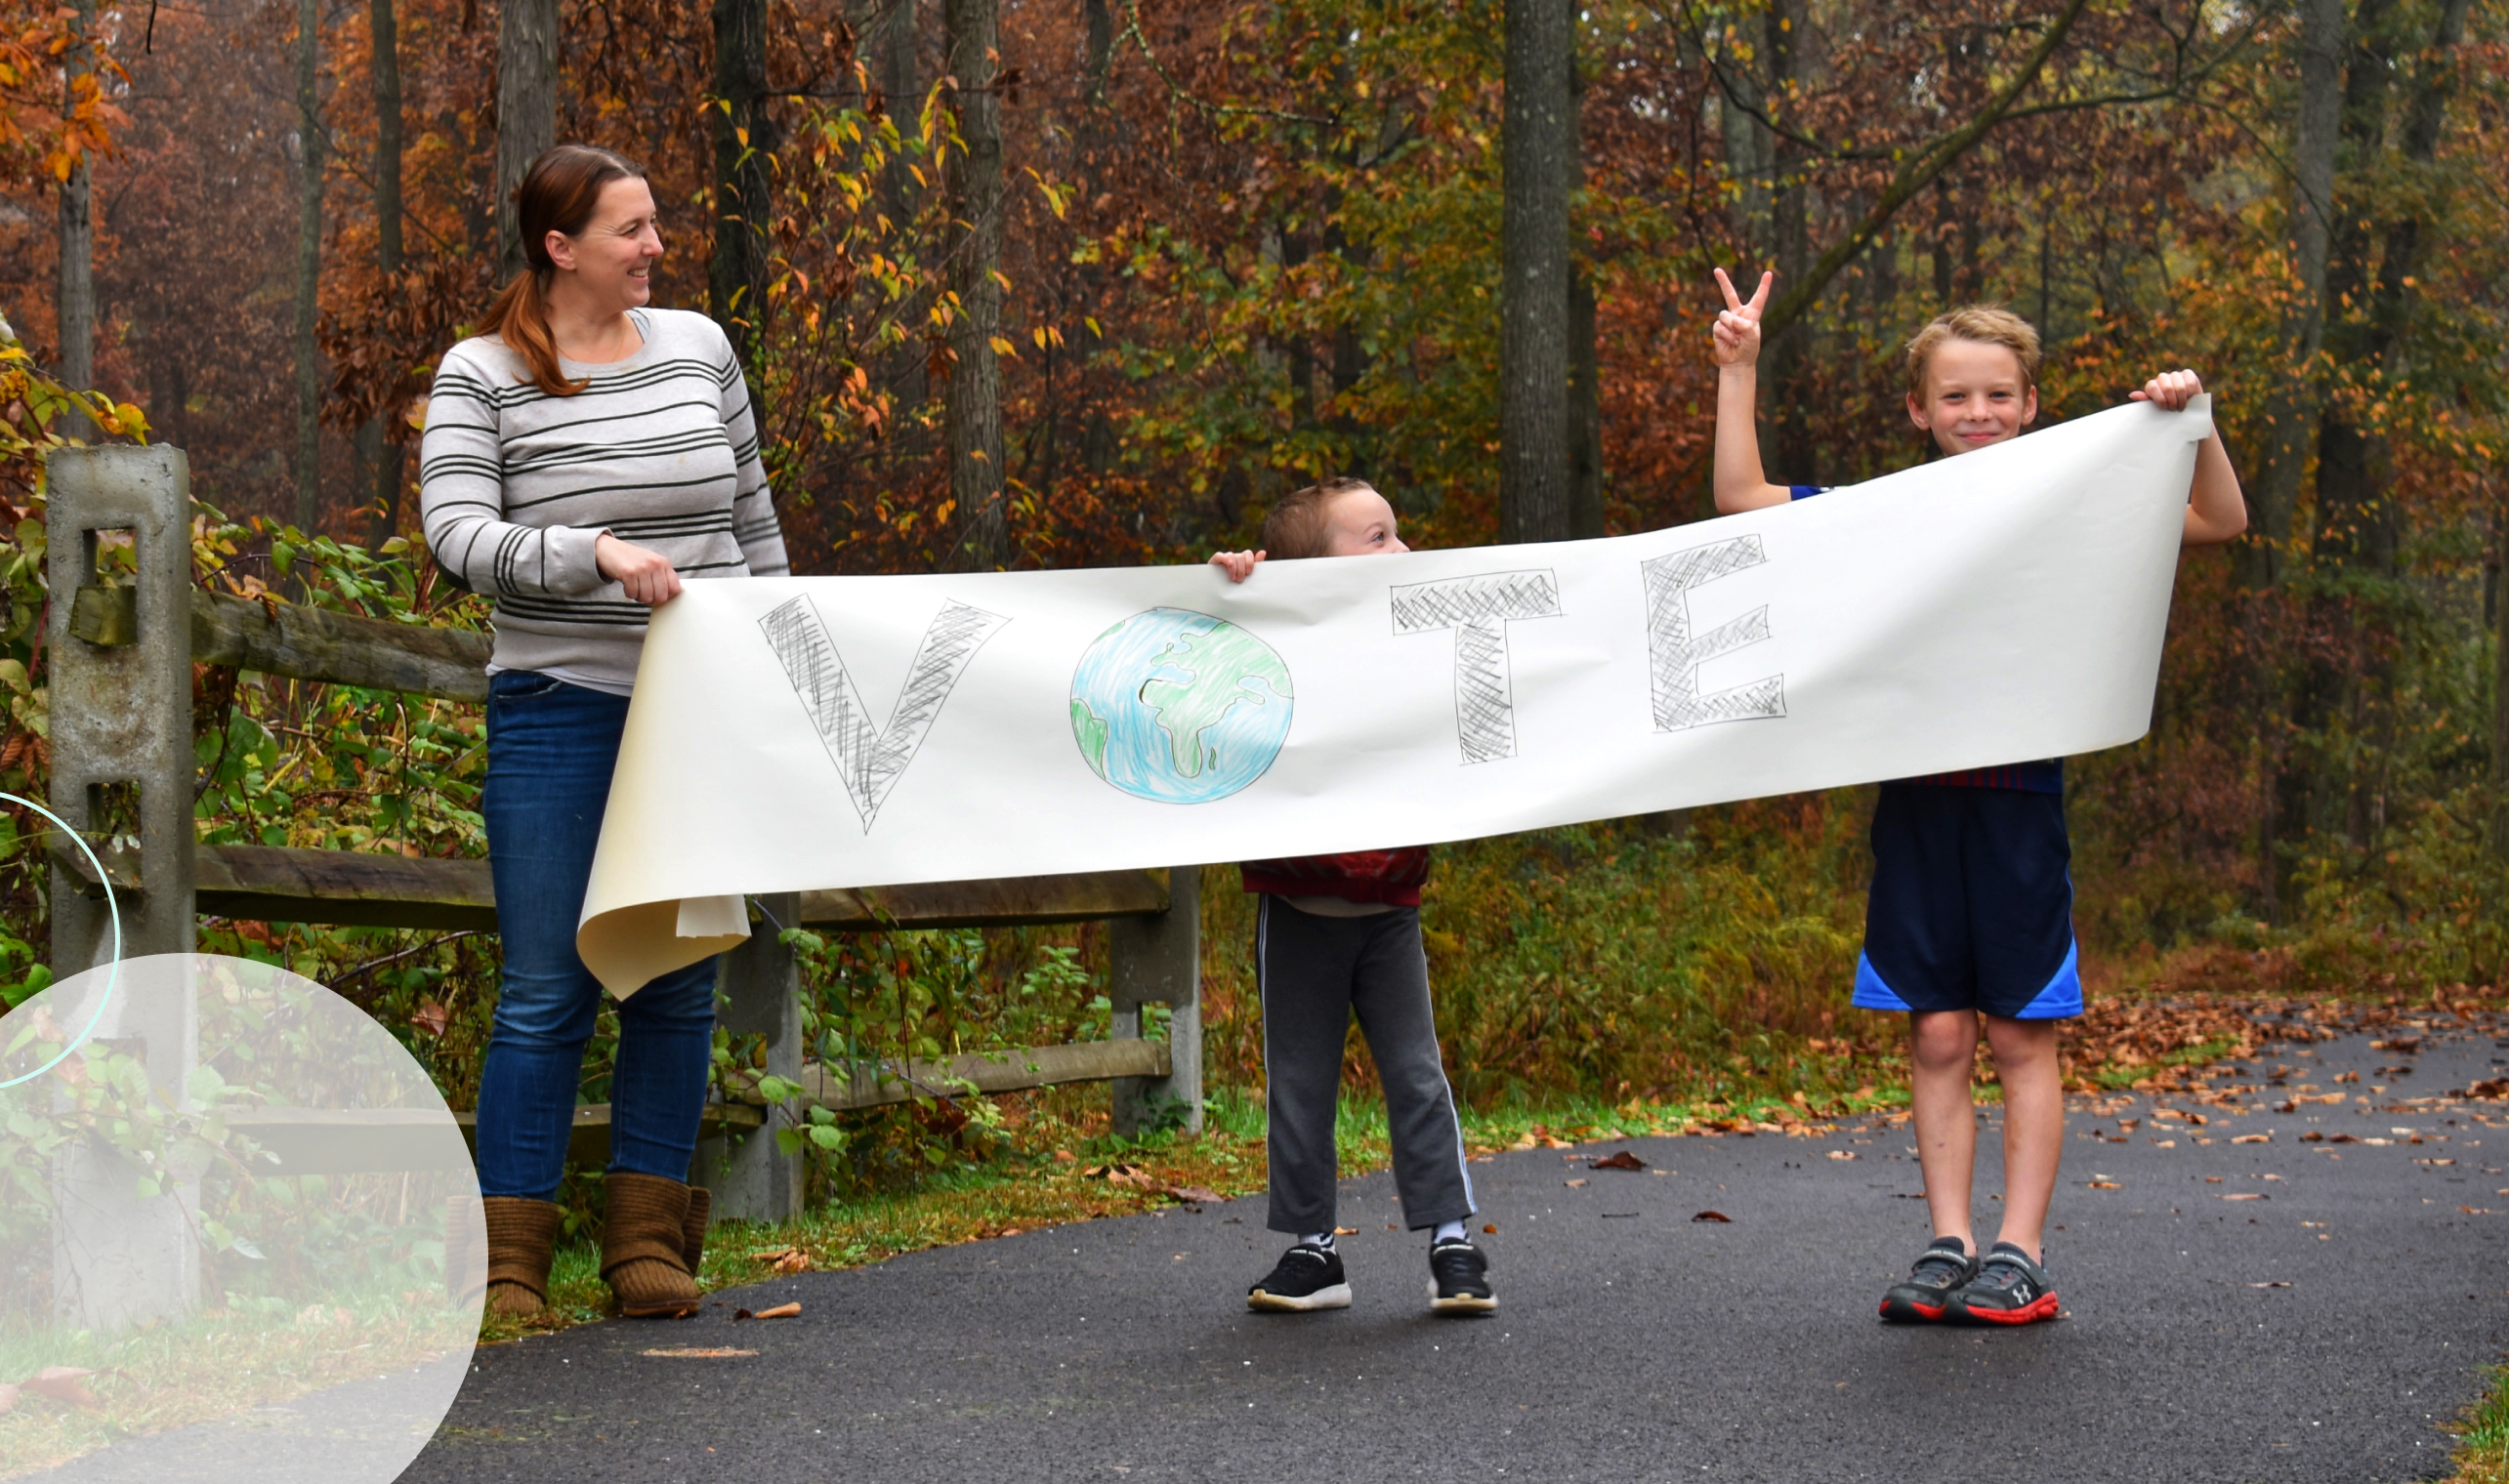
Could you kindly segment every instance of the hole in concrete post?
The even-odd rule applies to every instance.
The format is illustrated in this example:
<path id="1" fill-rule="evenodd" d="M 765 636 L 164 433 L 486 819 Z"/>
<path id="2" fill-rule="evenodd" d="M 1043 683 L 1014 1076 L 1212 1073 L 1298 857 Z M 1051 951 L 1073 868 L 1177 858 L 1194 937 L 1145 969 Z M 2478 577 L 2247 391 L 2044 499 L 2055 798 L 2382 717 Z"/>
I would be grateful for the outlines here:
<path id="1" fill-rule="evenodd" d="M 137 530 L 131 527 L 97 528 L 82 534 L 86 569 L 82 586 L 92 583 L 99 585 L 128 584 L 137 573 Z"/>
<path id="2" fill-rule="evenodd" d="M 140 886 L 142 814 L 140 785 L 135 781 L 89 784 L 87 842 L 103 862 L 117 893 L 136 891 Z M 81 856 L 76 863 L 79 874 L 85 877 L 92 869 Z"/>
<path id="3" fill-rule="evenodd" d="M 82 533 L 83 577 L 72 600 L 70 631 L 74 637 L 100 646 L 129 645 L 137 641 L 137 532 L 128 527 L 91 530 Z"/>

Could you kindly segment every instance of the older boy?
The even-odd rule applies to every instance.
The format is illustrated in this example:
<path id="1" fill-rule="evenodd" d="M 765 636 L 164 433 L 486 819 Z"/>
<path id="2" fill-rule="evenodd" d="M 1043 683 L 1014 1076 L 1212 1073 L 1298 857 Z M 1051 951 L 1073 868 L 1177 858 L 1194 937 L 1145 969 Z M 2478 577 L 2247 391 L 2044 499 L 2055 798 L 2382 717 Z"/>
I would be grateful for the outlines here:
<path id="1" fill-rule="evenodd" d="M 2042 1235 L 2063 1144 L 2063 1106 L 2055 1022 L 2082 1010 L 2059 760 L 2039 760 L 1884 783 L 1871 831 L 1875 862 L 1854 1005 L 1910 1015 L 1912 1108 L 1934 1238 L 1905 1280 L 1887 1291 L 1879 1310 L 1886 1321 L 2026 1324 L 2055 1316 L 2059 1300 L 2043 1262 Z M 1965 306 L 1937 316 L 1905 348 L 1907 415 L 1946 457 L 2015 438 L 2036 416 L 2040 340 L 2028 323 L 1996 307 Z M 1746 305 L 1721 268 L 1715 274 L 1727 303 L 1712 331 L 1719 383 L 1714 489 L 1720 513 L 1758 509 L 1820 493 L 1817 486 L 1769 484 L 1763 474 L 1754 423 L 1759 319 L 1775 275 L 1767 273 Z M 1970 1203 L 1976 1138 L 1970 1077 L 1982 1020 L 2005 1097 L 2005 1184 L 2000 1240 L 1980 1259 L 1972 1232 Z M 2187 547 L 2228 542 L 2245 529 L 2245 502 L 2219 436 L 2200 443 L 2182 538 Z M 2132 396 L 2177 410 L 2202 390 L 2193 371 L 2156 376 Z"/>
<path id="2" fill-rule="evenodd" d="M 1251 1309 L 1293 1312 L 1348 1307 L 1352 1295 L 1335 1242 L 1337 1157 L 1334 1134 L 1346 1029 L 1355 1011 L 1380 1074 L 1386 1101 L 1398 1195 L 1410 1227 L 1432 1230 L 1429 1295 L 1435 1312 L 1477 1315 L 1496 1308 L 1483 1255 L 1465 1233 L 1475 1208 L 1453 1098 L 1442 1067 L 1417 910 L 1430 862 L 1425 846 L 1244 863 L 1243 888 L 1260 895 L 1255 963 L 1264 1017 L 1271 1228 L 1299 1238 L 1247 1296 Z M 1266 559 L 1402 554 L 1394 511 L 1375 489 L 1357 479 L 1332 478 L 1285 497 L 1266 517 L 1262 551 L 1216 554 L 1212 561 L 1241 583 Z"/>

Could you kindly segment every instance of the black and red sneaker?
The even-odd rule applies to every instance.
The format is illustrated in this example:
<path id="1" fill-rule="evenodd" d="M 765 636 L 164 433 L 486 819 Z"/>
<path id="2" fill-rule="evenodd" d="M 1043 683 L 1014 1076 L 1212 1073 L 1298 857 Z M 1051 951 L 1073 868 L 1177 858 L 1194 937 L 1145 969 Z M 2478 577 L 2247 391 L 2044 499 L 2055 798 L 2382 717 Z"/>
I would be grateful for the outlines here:
<path id="1" fill-rule="evenodd" d="M 1898 1323 L 1936 1323 L 1944 1320 L 1949 1298 L 1978 1275 L 1979 1265 L 1960 1237 L 1945 1236 L 1936 1238 L 1912 1266 L 1910 1277 L 1888 1290 L 1878 1310 L 1884 1321 Z"/>
<path id="2" fill-rule="evenodd" d="M 2053 1318 L 2059 1313 L 2059 1298 L 2044 1268 L 2014 1244 L 1999 1242 L 1985 1257 L 1976 1275 L 1948 1299 L 1946 1317 L 1953 1323 L 2020 1326 Z"/>

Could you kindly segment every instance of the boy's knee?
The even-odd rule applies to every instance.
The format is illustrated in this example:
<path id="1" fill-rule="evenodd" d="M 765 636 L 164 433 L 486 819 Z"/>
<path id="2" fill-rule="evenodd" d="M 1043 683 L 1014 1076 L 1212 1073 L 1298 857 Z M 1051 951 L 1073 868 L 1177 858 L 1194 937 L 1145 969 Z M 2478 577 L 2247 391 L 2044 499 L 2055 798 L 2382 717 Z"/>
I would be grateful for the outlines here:
<path id="1" fill-rule="evenodd" d="M 1930 1070 L 1949 1065 L 1965 1065 L 1974 1055 L 1977 1040 L 1976 1018 L 1965 1011 L 1923 1012 L 1911 1018 L 1911 1051 L 1914 1061 Z"/>

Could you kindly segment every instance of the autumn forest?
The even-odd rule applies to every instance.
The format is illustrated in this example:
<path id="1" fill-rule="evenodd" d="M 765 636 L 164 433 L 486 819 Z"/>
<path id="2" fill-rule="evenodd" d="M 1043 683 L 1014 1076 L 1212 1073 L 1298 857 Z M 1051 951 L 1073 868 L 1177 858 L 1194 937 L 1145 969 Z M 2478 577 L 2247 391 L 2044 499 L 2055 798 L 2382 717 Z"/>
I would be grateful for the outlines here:
<path id="1" fill-rule="evenodd" d="M 2509 539 L 2509 10 L 2495 0 L 13 0 L 0 19 L 0 308 L 43 378 L 105 393 L 105 429 L 16 383 L 5 789 L 43 790 L 39 444 L 48 436 L 146 436 L 188 452 L 201 581 L 228 591 L 479 628 L 478 601 L 437 584 L 419 544 L 414 457 L 432 369 L 519 262 L 506 191 L 540 147 L 580 139 L 644 163 L 665 217 L 654 299 L 724 322 L 764 409 L 768 469 L 800 573 L 1188 562 L 1250 538 L 1273 498 L 1329 473 L 1375 481 L 1418 547 L 1652 530 L 1710 516 L 1712 268 L 1777 271 L 1762 383 L 1771 477 L 1847 483 L 1927 456 L 1900 405 L 1899 348 L 1940 307 L 1991 300 L 2026 314 L 2045 336 L 2047 421 L 2109 407 L 2158 369 L 2199 370 L 2248 494 L 2250 534 L 2184 563 L 2154 734 L 2070 771 L 2084 945 L 2136 984 L 2495 995 L 2509 965 L 2509 701 L 2502 556 Z M 1823 1072 L 1798 1050 L 1888 1041 L 1847 1013 L 1868 789 L 1452 847 L 1429 910 L 1463 1092 L 1688 1090 Z M 202 839 L 477 855 L 477 712 L 204 673 L 195 709 Z M 895 1041 L 1086 1032 L 1095 929 L 924 934 L 818 959 L 831 1028 L 850 1003 Z M 483 1036 L 492 939 L 210 922 L 202 942 L 316 970 L 411 1033 L 457 1091 Z M 1225 891 L 1211 887 L 1214 1077 L 1243 1084 L 1259 1067 Z M 44 981 L 39 851 L 6 866 L 6 973 L 13 1002 Z"/>

